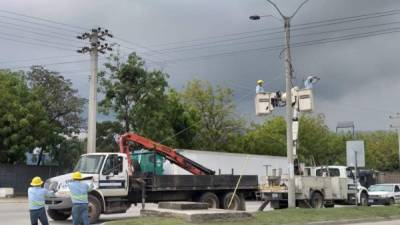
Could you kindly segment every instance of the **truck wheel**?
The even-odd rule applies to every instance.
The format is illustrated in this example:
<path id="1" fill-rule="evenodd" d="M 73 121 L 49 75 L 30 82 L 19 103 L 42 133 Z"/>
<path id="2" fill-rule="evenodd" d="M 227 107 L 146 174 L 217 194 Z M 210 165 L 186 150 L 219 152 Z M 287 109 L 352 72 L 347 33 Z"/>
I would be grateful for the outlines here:
<path id="1" fill-rule="evenodd" d="M 211 208 L 219 208 L 220 204 L 220 202 L 218 196 L 211 192 L 204 192 L 200 197 L 198 201 L 200 202 L 207 203 L 208 203 L 210 209 Z"/>
<path id="2" fill-rule="evenodd" d="M 101 204 L 98 198 L 92 195 L 89 195 L 88 198 L 89 203 L 88 206 L 88 210 L 89 220 L 90 224 L 97 222 L 100 216 L 101 210 Z"/>
<path id="3" fill-rule="evenodd" d="M 330 203 L 331 204 L 324 204 L 324 207 L 327 208 L 334 208 L 335 205 Z"/>
<path id="4" fill-rule="evenodd" d="M 310 202 L 311 207 L 314 208 L 322 208 L 324 203 L 324 199 L 321 193 L 317 192 L 314 192 L 311 197 Z"/>
<path id="5" fill-rule="evenodd" d="M 53 209 L 49 209 L 48 208 L 47 213 L 51 219 L 52 219 L 56 221 L 63 221 L 68 219 L 71 215 L 71 211 L 62 211 Z"/>
<path id="6" fill-rule="evenodd" d="M 223 209 L 236 210 L 245 210 L 245 204 L 244 199 L 240 198 L 238 195 L 233 193 L 234 192 L 225 193 L 222 199 L 222 205 Z M 230 201 L 231 203 L 229 206 Z M 233 195 L 233 199 L 232 197 Z M 231 201 L 232 198 L 232 202 Z"/>
<path id="7" fill-rule="evenodd" d="M 358 205 L 361 206 L 368 206 L 369 202 L 368 204 L 368 195 L 364 192 L 362 192 L 360 197 L 360 201 Z"/>
<path id="8" fill-rule="evenodd" d="M 391 206 L 395 204 L 395 200 L 392 198 L 390 198 L 388 204 L 386 205 Z"/>

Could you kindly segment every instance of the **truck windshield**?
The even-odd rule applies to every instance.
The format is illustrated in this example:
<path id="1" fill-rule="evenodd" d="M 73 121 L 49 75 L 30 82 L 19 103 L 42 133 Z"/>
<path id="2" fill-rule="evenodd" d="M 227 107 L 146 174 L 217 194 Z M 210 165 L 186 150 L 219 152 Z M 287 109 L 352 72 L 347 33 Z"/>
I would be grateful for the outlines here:
<path id="1" fill-rule="evenodd" d="M 392 185 L 373 185 L 368 188 L 368 191 L 373 192 L 383 191 L 386 192 L 393 192 L 394 188 L 394 186 Z"/>
<path id="2" fill-rule="evenodd" d="M 99 171 L 103 162 L 104 158 L 104 155 L 83 155 L 79 160 L 74 170 L 75 171 L 79 171 L 82 173 L 99 173 Z"/>

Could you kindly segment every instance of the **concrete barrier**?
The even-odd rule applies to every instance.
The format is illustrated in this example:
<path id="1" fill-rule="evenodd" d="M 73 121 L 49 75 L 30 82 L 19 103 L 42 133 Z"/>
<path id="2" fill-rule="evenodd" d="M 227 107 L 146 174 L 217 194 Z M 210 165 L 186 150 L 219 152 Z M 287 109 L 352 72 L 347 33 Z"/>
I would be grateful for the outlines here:
<path id="1" fill-rule="evenodd" d="M 14 197 L 14 189 L 12 188 L 0 188 L 0 198 L 9 198 Z"/>

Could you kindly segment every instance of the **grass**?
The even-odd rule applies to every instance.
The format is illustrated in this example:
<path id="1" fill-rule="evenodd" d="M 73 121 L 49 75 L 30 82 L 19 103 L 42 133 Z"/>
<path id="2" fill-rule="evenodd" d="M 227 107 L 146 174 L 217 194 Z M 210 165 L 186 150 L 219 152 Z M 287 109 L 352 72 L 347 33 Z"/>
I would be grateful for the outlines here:
<path id="1" fill-rule="evenodd" d="M 290 209 L 269 211 L 256 213 L 253 218 L 236 221 L 226 221 L 207 223 L 202 223 L 202 225 L 240 225 L 244 224 L 249 225 L 267 225 L 290 224 L 303 224 L 308 222 L 325 221 L 332 221 L 348 219 L 373 218 L 379 217 L 386 218 L 400 215 L 400 206 L 393 206 L 389 207 L 348 207 L 342 208 L 320 209 Z M 193 223 L 189 223 L 179 219 L 155 217 L 143 217 L 134 219 L 109 222 L 106 225 L 193 225 Z"/>

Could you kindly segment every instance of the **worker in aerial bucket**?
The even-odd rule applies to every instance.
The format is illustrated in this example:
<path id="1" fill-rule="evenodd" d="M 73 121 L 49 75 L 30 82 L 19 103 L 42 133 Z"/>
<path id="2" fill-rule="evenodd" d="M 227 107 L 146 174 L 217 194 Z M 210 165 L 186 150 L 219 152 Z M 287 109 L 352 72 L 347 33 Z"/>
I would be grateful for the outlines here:
<path id="1" fill-rule="evenodd" d="M 256 94 L 261 93 L 265 93 L 263 86 L 264 82 L 263 80 L 258 80 L 257 83 L 256 90 Z"/>
<path id="2" fill-rule="evenodd" d="M 48 219 L 46 214 L 45 205 L 45 197 L 51 195 L 52 192 L 42 187 L 43 183 L 42 179 L 37 176 L 32 179 L 31 183 L 31 187 L 28 188 L 28 195 L 29 205 L 30 215 L 31 225 L 38 225 L 38 219 L 42 225 L 48 225 Z"/>
<path id="3" fill-rule="evenodd" d="M 90 192 L 93 188 L 93 184 L 92 182 L 88 183 L 82 181 L 82 177 L 81 173 L 79 171 L 72 173 L 72 181 L 68 183 L 69 188 L 72 202 L 73 204 L 72 209 L 72 213 L 73 225 L 78 225 L 82 223 L 84 225 L 89 225 L 88 206 L 88 192 Z"/>

